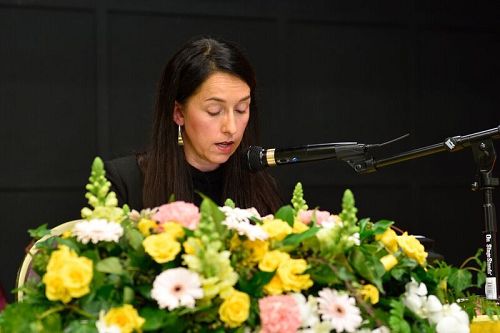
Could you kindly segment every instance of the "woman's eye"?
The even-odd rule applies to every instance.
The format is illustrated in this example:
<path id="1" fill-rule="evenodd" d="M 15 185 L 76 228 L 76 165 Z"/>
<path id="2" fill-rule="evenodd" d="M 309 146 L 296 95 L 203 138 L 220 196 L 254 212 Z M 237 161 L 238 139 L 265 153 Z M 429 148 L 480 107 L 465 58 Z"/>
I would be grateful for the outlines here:
<path id="1" fill-rule="evenodd" d="M 221 113 L 221 109 L 213 108 L 211 108 L 207 110 L 207 113 L 212 116 L 216 116 Z"/>
<path id="2" fill-rule="evenodd" d="M 246 113 L 248 111 L 249 107 L 249 105 L 240 105 L 235 108 L 235 111 L 241 114 Z"/>

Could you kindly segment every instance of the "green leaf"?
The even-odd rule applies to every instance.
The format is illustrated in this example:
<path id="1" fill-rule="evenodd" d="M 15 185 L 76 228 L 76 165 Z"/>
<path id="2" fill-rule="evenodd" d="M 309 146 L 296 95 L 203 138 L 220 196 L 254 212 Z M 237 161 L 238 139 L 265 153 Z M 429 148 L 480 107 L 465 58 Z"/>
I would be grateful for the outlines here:
<path id="1" fill-rule="evenodd" d="M 133 288 L 126 286 L 125 286 L 123 290 L 123 303 L 132 303 L 134 299 L 135 293 Z"/>
<path id="2" fill-rule="evenodd" d="M 304 241 L 314 236 L 321 229 L 318 227 L 314 226 L 301 233 L 297 234 L 291 234 L 287 236 L 286 237 L 282 242 L 284 246 L 290 246 L 294 247 L 297 246 Z"/>
<path id="3" fill-rule="evenodd" d="M 141 295 L 147 299 L 153 299 L 151 298 L 151 294 L 152 286 L 149 284 L 145 284 L 147 285 L 141 285 L 137 286 L 137 290 Z"/>
<path id="4" fill-rule="evenodd" d="M 369 218 L 364 218 L 359 221 L 359 225 L 360 231 L 359 230 L 360 239 L 361 241 L 369 237 L 373 234 L 372 226 Z"/>
<path id="5" fill-rule="evenodd" d="M 331 269 L 326 265 L 321 264 L 317 265 L 313 265 L 307 272 L 315 283 L 315 284 L 331 285 L 340 283 L 341 281 L 337 275 L 333 273 Z"/>
<path id="6" fill-rule="evenodd" d="M 50 229 L 47 229 L 47 224 L 44 224 L 34 229 L 29 229 L 28 232 L 30 236 L 31 237 L 35 239 L 39 239 L 47 235 L 50 235 Z"/>
<path id="7" fill-rule="evenodd" d="M 244 277 L 240 277 L 238 286 L 240 290 L 254 297 L 262 297 L 262 287 L 269 283 L 275 274 L 275 272 L 267 272 L 259 271 L 253 275 L 253 277 L 249 280 L 245 279 Z"/>
<path id="8" fill-rule="evenodd" d="M 286 222 L 292 227 L 293 227 L 294 223 L 294 212 L 293 208 L 289 205 L 287 205 L 282 207 L 275 213 L 275 218 L 278 219 L 282 220 Z"/>
<path id="9" fill-rule="evenodd" d="M 472 281 L 472 275 L 470 271 L 463 269 L 453 269 L 452 272 L 449 277 L 448 280 L 449 285 L 454 289 L 456 293 L 460 293 L 464 290 L 468 288 L 473 286 Z"/>
<path id="10" fill-rule="evenodd" d="M 404 313 L 405 309 L 404 305 L 400 302 L 392 299 L 390 303 L 391 309 L 390 311 L 389 324 L 392 333 L 411 333 L 411 328 L 407 321 L 404 318 Z"/>
<path id="11" fill-rule="evenodd" d="M 384 233 L 390 226 L 394 224 L 394 221 L 386 220 L 380 220 L 375 223 L 374 222 L 373 229 L 375 235 L 376 235 Z"/>
<path id="12" fill-rule="evenodd" d="M 144 239 L 143 235 L 136 229 L 128 227 L 126 228 L 125 229 L 125 236 L 129 243 L 132 248 L 136 251 L 141 249 L 142 247 L 142 243 Z"/>
<path id="13" fill-rule="evenodd" d="M 110 257 L 99 261 L 96 265 L 96 270 L 100 272 L 114 274 L 120 275 L 124 273 L 124 271 L 121 263 L 118 257 Z"/>
<path id="14" fill-rule="evenodd" d="M 148 307 L 144 307 L 139 312 L 140 316 L 144 318 L 145 322 L 142 328 L 145 331 L 151 331 L 160 329 L 166 325 L 167 317 L 167 311 L 156 308 Z"/>
<path id="15" fill-rule="evenodd" d="M 366 248 L 362 246 L 358 247 L 354 247 L 349 258 L 349 260 L 353 268 L 364 278 L 368 280 L 376 286 L 379 290 L 383 292 L 382 279 L 381 279 L 385 272 L 385 270 L 382 264 L 378 258 Z"/>
<path id="16" fill-rule="evenodd" d="M 58 244 L 67 246 L 72 249 L 79 253 L 79 247 L 77 242 L 73 239 L 67 238 L 69 239 L 65 239 L 57 237 L 57 238 L 54 239 L 56 240 Z"/>
<path id="17" fill-rule="evenodd" d="M 381 220 L 375 223 L 371 223 L 370 224 L 369 219 L 363 219 L 359 221 L 360 231 L 360 240 L 363 240 L 372 237 L 372 236 L 384 233 L 394 222 L 389 220 Z"/>

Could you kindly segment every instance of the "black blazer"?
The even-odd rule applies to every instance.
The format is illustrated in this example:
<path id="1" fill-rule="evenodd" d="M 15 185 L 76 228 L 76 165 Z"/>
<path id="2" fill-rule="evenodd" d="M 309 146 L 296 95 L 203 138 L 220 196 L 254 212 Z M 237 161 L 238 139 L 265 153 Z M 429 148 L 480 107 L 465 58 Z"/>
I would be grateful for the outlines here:
<path id="1" fill-rule="evenodd" d="M 142 198 L 144 177 L 140 169 L 135 156 L 133 155 L 110 160 L 104 163 L 106 172 L 106 177 L 111 183 L 111 190 L 116 193 L 119 205 L 127 204 L 131 208 L 139 211 L 144 208 Z"/>

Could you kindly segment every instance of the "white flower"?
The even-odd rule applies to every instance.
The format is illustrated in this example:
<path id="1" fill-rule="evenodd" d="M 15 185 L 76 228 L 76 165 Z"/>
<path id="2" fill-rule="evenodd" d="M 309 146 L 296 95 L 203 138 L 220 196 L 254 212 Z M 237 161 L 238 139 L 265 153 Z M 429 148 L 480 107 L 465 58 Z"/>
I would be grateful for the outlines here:
<path id="1" fill-rule="evenodd" d="M 320 323 L 318 311 L 318 304 L 316 300 L 313 296 L 309 296 L 307 302 L 305 296 L 300 293 L 294 293 L 290 295 L 295 299 L 295 300 L 299 307 L 301 318 L 301 328 L 312 328 L 319 323 Z M 304 330 L 300 332 L 305 332 Z"/>
<path id="2" fill-rule="evenodd" d="M 349 241 L 355 245 L 358 246 L 360 245 L 360 236 L 358 232 L 357 232 L 352 235 L 348 237 L 348 241 Z"/>
<path id="3" fill-rule="evenodd" d="M 121 328 L 116 325 L 112 325 L 108 326 L 105 322 L 104 317 L 104 311 L 101 311 L 99 316 L 99 320 L 97 322 L 96 320 L 96 325 L 98 332 L 99 333 L 121 333 Z"/>
<path id="4" fill-rule="evenodd" d="M 343 227 L 343 222 L 338 215 L 329 215 L 329 217 L 323 221 L 322 222 L 320 225 L 323 229 L 328 229 L 332 228 L 336 226 L 341 227 Z"/>
<path id="5" fill-rule="evenodd" d="M 104 219 L 91 219 L 93 220 L 79 222 L 73 227 L 72 233 L 77 239 L 80 243 L 86 244 L 90 241 L 95 244 L 101 241 L 109 241 L 118 242 L 120 237 L 123 235 L 123 230 L 122 226 L 118 223 L 114 222 L 109 222 Z"/>
<path id="6" fill-rule="evenodd" d="M 338 332 L 346 331 L 349 332 L 355 332 L 362 322 L 359 308 L 355 306 L 355 299 L 345 294 L 339 294 L 336 290 L 325 288 L 319 292 L 318 303 L 319 301 L 319 312 L 323 321 L 329 321 L 330 325 Z"/>
<path id="7" fill-rule="evenodd" d="M 424 305 L 427 300 L 427 289 L 424 283 L 419 284 L 412 278 L 411 282 L 407 283 L 405 287 L 406 291 L 403 295 L 403 304 L 407 307 L 413 312 L 422 318 L 426 318 L 426 312 L 424 308 Z"/>
<path id="8" fill-rule="evenodd" d="M 429 295 L 423 305 L 423 312 L 424 312 L 431 323 L 436 324 L 439 319 L 438 318 L 440 317 L 443 307 L 439 299 L 434 295 Z"/>
<path id="9" fill-rule="evenodd" d="M 433 318 L 437 322 L 436 329 L 436 333 L 468 333 L 470 328 L 468 315 L 462 309 L 462 308 L 455 303 L 451 304 L 452 305 L 446 304 L 442 306 L 442 310 L 438 315 Z"/>
<path id="10" fill-rule="evenodd" d="M 247 237 L 250 241 L 259 240 L 266 240 L 268 237 L 268 235 L 263 229 L 260 225 L 252 224 L 251 219 L 252 217 L 260 219 L 260 216 L 257 211 L 253 208 L 247 209 L 233 208 L 226 206 L 220 208 L 220 210 L 226 214 L 226 219 L 222 223 L 232 230 L 236 230 L 239 235 L 243 235 Z"/>
<path id="11" fill-rule="evenodd" d="M 195 299 L 199 299 L 203 297 L 203 291 L 201 288 L 201 282 L 198 274 L 191 271 L 185 268 L 179 267 L 180 268 L 169 269 L 161 273 L 155 278 L 151 292 L 151 297 L 158 302 L 160 309 L 167 307 L 169 311 L 181 306 L 185 306 L 191 308 L 195 307 Z"/>

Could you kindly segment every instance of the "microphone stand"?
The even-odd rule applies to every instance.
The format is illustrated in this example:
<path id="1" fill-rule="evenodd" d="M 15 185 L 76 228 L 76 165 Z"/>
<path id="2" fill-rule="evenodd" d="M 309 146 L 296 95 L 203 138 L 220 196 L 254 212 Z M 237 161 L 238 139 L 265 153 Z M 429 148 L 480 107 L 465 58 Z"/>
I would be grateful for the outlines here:
<path id="1" fill-rule="evenodd" d="M 350 146 L 336 148 L 337 152 L 337 158 L 346 161 L 358 173 L 367 173 L 374 172 L 379 168 L 409 160 L 431 155 L 442 152 L 455 152 L 467 147 L 471 147 L 477 169 L 476 179 L 472 185 L 472 191 L 481 191 L 483 195 L 483 217 L 485 228 L 484 235 L 485 239 L 486 269 L 486 275 L 485 294 L 487 299 L 498 301 L 498 291 L 500 291 L 500 284 L 498 259 L 496 210 L 493 201 L 493 192 L 499 185 L 499 179 L 492 175 L 496 159 L 496 154 L 492 139 L 500 139 L 500 125 L 499 127 L 463 136 L 448 137 L 444 142 L 408 151 L 385 159 L 375 160 L 369 153 L 370 145 L 359 145 L 353 150 Z M 343 149 L 348 150 L 343 153 Z"/>

